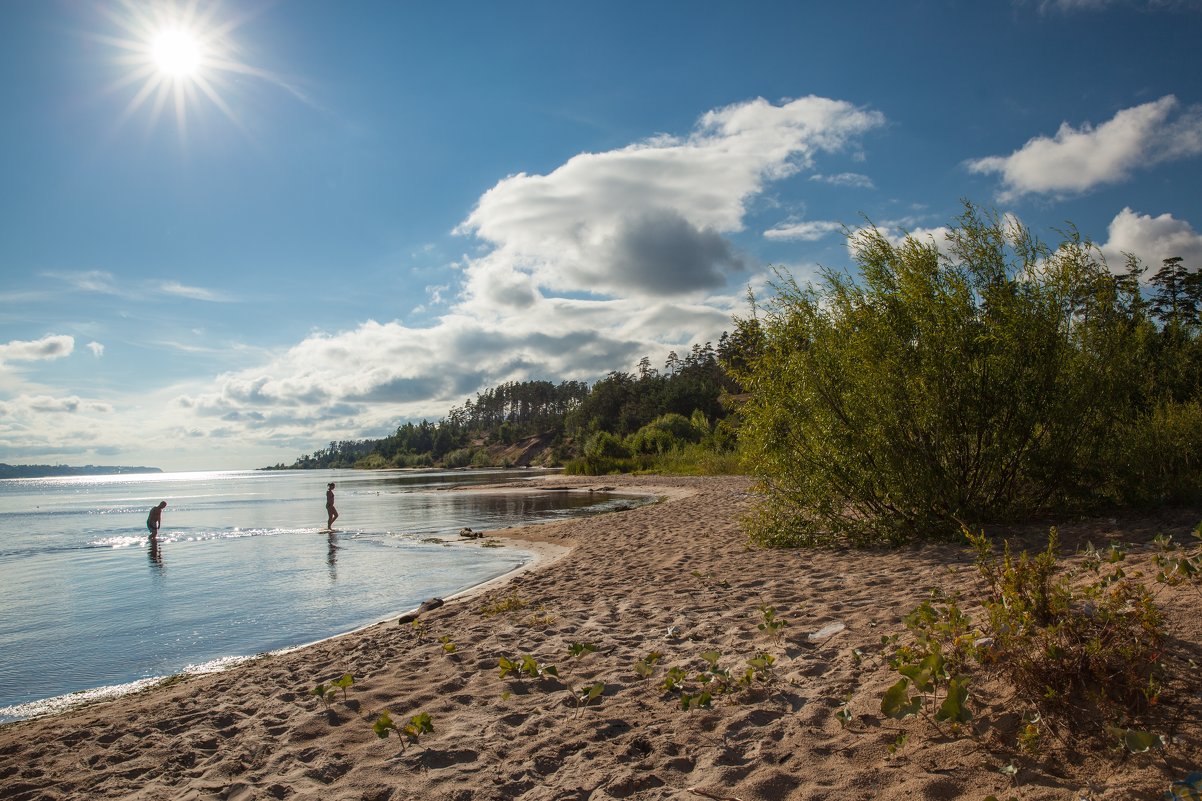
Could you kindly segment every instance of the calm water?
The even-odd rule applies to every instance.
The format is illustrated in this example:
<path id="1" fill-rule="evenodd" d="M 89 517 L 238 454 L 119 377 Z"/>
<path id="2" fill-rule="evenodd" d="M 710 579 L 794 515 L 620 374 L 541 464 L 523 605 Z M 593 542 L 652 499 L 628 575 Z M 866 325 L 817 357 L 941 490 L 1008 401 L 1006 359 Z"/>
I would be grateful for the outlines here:
<path id="1" fill-rule="evenodd" d="M 242 471 L 63 478 L 0 480 L 0 722 L 58 708 L 65 694 L 97 688 L 133 689 L 185 669 L 208 669 L 236 657 L 307 643 L 383 619 L 435 596 L 446 596 L 507 572 L 530 559 L 530 554 L 511 547 L 489 548 L 458 538 L 459 528 L 489 529 L 603 510 L 630 499 L 551 492 L 509 492 L 484 489 L 447 492 L 448 486 L 510 482 L 519 487 L 531 474 L 513 471 L 481 472 Z M 149 548 L 145 521 L 149 507 L 167 500 L 157 549 Z M 338 532 L 324 533 L 326 482 L 337 482 Z"/>

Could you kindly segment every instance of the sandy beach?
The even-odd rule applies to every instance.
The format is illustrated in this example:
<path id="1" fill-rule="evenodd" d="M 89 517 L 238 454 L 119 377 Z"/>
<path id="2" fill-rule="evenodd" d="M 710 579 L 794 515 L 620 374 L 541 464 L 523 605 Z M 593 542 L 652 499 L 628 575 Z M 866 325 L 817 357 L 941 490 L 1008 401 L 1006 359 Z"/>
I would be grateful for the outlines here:
<path id="1" fill-rule="evenodd" d="M 752 501 L 745 478 L 554 477 L 541 482 L 578 491 L 607 488 L 654 494 L 661 502 L 599 516 L 488 534 L 549 545 L 538 564 L 420 614 L 420 625 L 387 622 L 284 654 L 269 655 L 227 672 L 184 679 L 131 696 L 0 728 L 0 799 L 320 799 L 334 801 L 525 799 L 985 799 L 1121 799 L 1162 797 L 1172 781 L 1202 767 L 1202 706 L 1197 683 L 1176 683 L 1166 693 L 1174 740 L 1162 751 L 1145 754 L 1082 754 L 1064 746 L 1033 757 L 1001 748 L 987 730 L 974 737 L 945 738 L 923 721 L 895 722 L 881 715 L 880 696 L 898 677 L 884 662 L 881 636 L 905 631 L 900 621 L 935 586 L 967 593 L 980 584 L 966 549 L 929 545 L 889 551 L 765 551 L 749 547 L 739 522 Z M 1178 512 L 1088 521 L 1054 521 L 1067 548 L 1082 541 L 1134 543 L 1126 570 L 1151 573 L 1151 538 L 1162 531 L 1184 539 L 1202 512 Z M 715 651 L 718 666 L 741 676 L 750 660 L 765 652 L 776 659 L 748 690 L 719 695 L 708 708 L 688 709 L 662 683 L 673 666 L 695 677 Z M 1202 664 L 1202 636 L 1196 591 L 1184 589 L 1157 594 L 1170 636 L 1165 662 Z M 424 712 L 434 728 L 414 743 L 376 737 L 372 725 L 385 709 L 399 725 Z M 500 677 L 499 659 L 527 656 L 559 677 Z M 982 685 L 971 690 L 999 722 L 1015 706 L 999 688 Z M 310 691 L 348 672 L 354 685 L 325 707 Z M 1046 523 L 989 534 L 1018 536 L 1038 549 Z M 761 631 L 766 606 L 788 626 Z M 662 655 L 642 677 L 635 667 L 653 651 Z M 600 682 L 605 689 L 585 705 L 578 696 Z M 590 643 L 597 650 L 572 656 L 572 643 Z M 889 748 L 904 731 L 910 740 L 893 754 Z"/>

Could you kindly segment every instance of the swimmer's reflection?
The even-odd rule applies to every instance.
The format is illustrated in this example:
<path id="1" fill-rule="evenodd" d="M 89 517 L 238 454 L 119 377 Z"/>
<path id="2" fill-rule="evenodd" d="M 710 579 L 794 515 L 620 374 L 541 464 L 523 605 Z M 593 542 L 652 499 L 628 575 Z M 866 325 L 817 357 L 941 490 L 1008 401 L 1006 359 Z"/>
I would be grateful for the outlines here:
<path id="1" fill-rule="evenodd" d="M 336 571 L 337 553 L 338 547 L 336 543 L 336 535 L 332 531 L 328 536 L 328 545 L 327 562 L 329 569 L 330 579 L 336 578 Z"/>
<path id="2" fill-rule="evenodd" d="M 160 569 L 163 569 L 163 564 L 161 550 L 156 536 L 149 537 L 148 557 L 152 565 Z"/>

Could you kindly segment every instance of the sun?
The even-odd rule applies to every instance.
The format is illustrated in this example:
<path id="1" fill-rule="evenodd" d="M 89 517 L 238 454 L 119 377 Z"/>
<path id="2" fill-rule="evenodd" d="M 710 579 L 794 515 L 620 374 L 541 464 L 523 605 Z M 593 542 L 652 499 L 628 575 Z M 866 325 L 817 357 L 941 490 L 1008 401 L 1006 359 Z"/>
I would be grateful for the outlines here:
<path id="1" fill-rule="evenodd" d="M 173 79 L 196 78 L 204 61 L 204 55 L 201 42 L 197 35 L 186 29 L 174 28 L 163 30 L 154 35 L 150 43 L 150 56 L 161 73 Z"/>
<path id="2" fill-rule="evenodd" d="M 149 125 L 155 127 L 168 107 L 173 107 L 176 127 L 181 137 L 185 136 L 189 121 L 198 122 L 206 109 L 216 108 L 236 127 L 245 131 L 226 99 L 236 86 L 238 77 L 265 78 L 270 74 L 250 66 L 234 55 L 238 49 L 230 36 L 250 17 L 223 17 L 220 0 L 117 0 L 100 8 L 113 27 L 113 34 L 96 33 L 91 37 L 117 49 L 113 63 L 119 72 L 107 87 L 108 92 L 128 93 L 129 99 L 118 121 L 119 126 L 143 109 L 149 110 Z"/>

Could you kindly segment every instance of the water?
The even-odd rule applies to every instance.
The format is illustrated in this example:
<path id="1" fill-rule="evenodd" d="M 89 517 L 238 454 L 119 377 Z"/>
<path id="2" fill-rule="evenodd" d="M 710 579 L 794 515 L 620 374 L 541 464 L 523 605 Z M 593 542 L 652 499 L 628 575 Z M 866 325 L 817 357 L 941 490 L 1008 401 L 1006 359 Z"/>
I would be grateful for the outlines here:
<path id="1" fill-rule="evenodd" d="M 392 616 L 433 596 L 444 597 L 510 571 L 532 557 L 514 547 L 490 548 L 457 537 L 462 526 L 484 530 L 602 510 L 630 500 L 616 496 L 482 489 L 447 492 L 448 486 L 506 482 L 519 486 L 530 474 L 512 471 L 463 472 L 243 471 L 0 480 L 0 722 L 62 708 L 66 694 L 97 688 L 130 690 L 187 669 L 205 670 L 241 657 L 311 642 Z M 338 532 L 325 533 L 325 489 L 327 481 L 337 482 Z M 148 509 L 167 500 L 157 547 L 149 546 L 145 522 Z"/>

